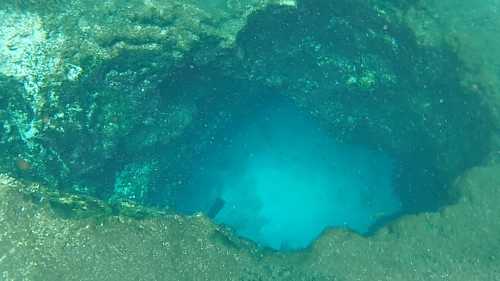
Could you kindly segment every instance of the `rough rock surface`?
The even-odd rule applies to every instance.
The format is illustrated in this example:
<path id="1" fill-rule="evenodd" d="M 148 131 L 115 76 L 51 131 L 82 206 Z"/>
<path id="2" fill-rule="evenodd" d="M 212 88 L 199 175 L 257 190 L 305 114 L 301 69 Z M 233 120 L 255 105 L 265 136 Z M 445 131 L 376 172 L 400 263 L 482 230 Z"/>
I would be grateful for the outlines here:
<path id="1" fill-rule="evenodd" d="M 116 159 L 119 147 L 126 146 L 128 153 L 135 154 L 153 146 L 167 143 L 182 132 L 195 114 L 194 96 L 187 100 L 174 99 L 175 93 L 158 93 L 158 85 L 168 80 L 174 69 L 183 66 L 195 68 L 214 62 L 231 50 L 238 32 L 244 25 L 249 14 L 270 4 L 294 5 L 294 1 L 276 1 L 251 0 L 247 1 L 222 1 L 215 7 L 204 5 L 205 1 L 128 1 L 126 5 L 118 1 L 75 1 L 70 4 L 63 4 L 56 1 L 41 5 L 12 0 L 0 12 L 0 81 L 3 91 L 0 101 L 1 126 L 5 129 L 0 137 L 2 149 L 3 166 L 12 171 L 16 170 L 15 163 L 26 163 L 22 172 L 54 185 L 64 185 L 68 189 L 93 194 L 103 192 L 104 186 L 112 186 L 112 180 L 120 165 Z"/>
<path id="2" fill-rule="evenodd" d="M 356 1 L 336 1 L 347 5 L 342 10 L 328 2 L 280 0 L 208 1 L 119 1 L 46 1 L 42 4 L 19 0 L 5 2 L 0 11 L 0 171 L 11 174 L 0 176 L 0 280 L 383 280 L 500 280 L 499 234 L 500 113 L 498 57 L 495 52 L 481 52 L 483 45 L 500 46 L 499 42 L 461 22 L 461 13 L 471 10 L 480 15 L 498 1 L 493 0 L 476 9 L 464 4 L 462 12 L 444 12 L 460 1 L 448 0 L 434 4 L 424 3 L 401 15 L 415 33 L 415 37 L 388 9 L 374 1 L 370 9 Z M 412 176 L 440 181 L 457 201 L 439 210 L 402 217 L 367 238 L 342 230 L 328 230 L 311 248 L 295 253 L 274 253 L 240 239 L 201 216 L 186 217 L 144 207 L 149 192 L 157 194 L 158 173 L 175 183 L 182 181 L 174 177 L 196 147 L 181 146 L 179 140 L 186 131 L 197 131 L 195 143 L 200 146 L 233 111 L 227 109 L 237 96 L 242 101 L 234 110 L 244 107 L 245 95 L 263 89 L 287 89 L 281 92 L 341 135 L 343 141 L 355 139 L 359 132 L 370 132 L 372 143 L 408 158 L 418 155 L 435 169 L 431 173 L 418 163 L 413 166 L 422 170 Z M 46 184 L 27 183 L 13 179 L 12 175 Z M 233 81 L 230 88 L 222 92 L 218 84 Z M 158 150 L 167 151 L 163 157 L 151 158 Z M 499 26 L 492 17 L 489 28 L 495 30 Z M 453 15 L 456 20 L 447 21 L 443 15 Z M 107 203 L 94 197 L 110 199 Z"/>
<path id="3" fill-rule="evenodd" d="M 4 175 L 0 179 L 0 276 L 5 280 L 213 280 L 351 280 L 497 280 L 500 276 L 500 243 L 497 236 L 500 231 L 499 177 L 500 165 L 474 168 L 458 180 L 456 184 L 463 196 L 458 203 L 437 212 L 406 217 L 382 229 L 374 236 L 365 238 L 347 231 L 335 230 L 328 231 L 309 249 L 296 253 L 278 253 L 266 251 L 235 237 L 229 232 L 214 225 L 204 216 L 184 217 L 147 210 L 141 219 L 131 218 L 123 207 L 112 210 L 104 202 L 61 194 L 50 194 L 40 186 L 22 184 Z"/>

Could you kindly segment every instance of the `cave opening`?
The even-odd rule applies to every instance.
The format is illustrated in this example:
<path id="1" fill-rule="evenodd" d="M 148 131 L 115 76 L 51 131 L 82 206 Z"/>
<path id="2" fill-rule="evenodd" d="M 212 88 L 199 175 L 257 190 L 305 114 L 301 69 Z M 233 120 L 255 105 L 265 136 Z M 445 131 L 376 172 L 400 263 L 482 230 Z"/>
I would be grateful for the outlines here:
<path id="1" fill-rule="evenodd" d="M 367 145 L 340 143 L 316 119 L 285 97 L 268 93 L 256 97 L 245 105 L 245 112 L 231 119 L 212 136 L 210 143 L 193 157 L 190 172 L 184 185 L 173 197 L 173 203 L 178 211 L 185 214 L 204 213 L 217 223 L 227 225 L 241 236 L 275 249 L 304 249 L 328 227 L 348 228 L 361 234 L 369 234 L 380 221 L 398 214 L 402 211 L 402 204 L 394 188 L 395 167 L 399 163 L 390 154 Z"/>
<path id="2" fill-rule="evenodd" d="M 146 197 L 150 204 L 171 207 L 179 213 L 190 215 L 202 212 L 218 224 L 225 225 L 241 236 L 270 248 L 287 250 L 305 248 L 327 228 L 346 228 L 363 235 L 370 235 L 405 214 L 436 211 L 454 201 L 456 196 L 450 188 L 452 181 L 466 169 L 482 161 L 486 151 L 479 152 L 470 147 L 488 147 L 489 116 L 477 96 L 471 95 L 459 83 L 459 63 L 451 51 L 419 48 L 404 29 L 386 32 L 382 19 L 376 17 L 373 25 L 380 28 L 381 36 L 365 36 L 363 25 L 347 25 L 341 19 L 320 13 L 328 24 L 315 24 L 318 18 L 286 9 L 256 14 L 241 34 L 233 53 L 220 59 L 231 62 L 199 67 L 189 61 L 160 86 L 164 110 L 171 110 L 173 104 L 191 112 L 189 126 L 171 143 L 153 146 L 148 152 L 140 150 L 141 158 L 150 155 L 158 163 L 154 177 L 159 177 Z M 346 34 L 361 42 L 354 48 L 345 39 Z M 261 23 L 278 26 L 284 30 L 262 27 Z M 280 25 L 279 21 L 297 24 Z"/>

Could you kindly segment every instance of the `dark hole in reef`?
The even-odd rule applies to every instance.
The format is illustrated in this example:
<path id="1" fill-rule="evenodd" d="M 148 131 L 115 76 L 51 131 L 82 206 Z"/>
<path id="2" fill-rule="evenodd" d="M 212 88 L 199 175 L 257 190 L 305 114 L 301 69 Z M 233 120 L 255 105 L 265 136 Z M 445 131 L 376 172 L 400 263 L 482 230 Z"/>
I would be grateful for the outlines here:
<path id="1" fill-rule="evenodd" d="M 393 111 L 385 118 L 378 116 L 380 101 L 373 95 L 372 103 L 363 103 L 355 93 L 343 100 L 345 93 L 336 93 L 338 103 L 353 104 L 335 114 L 355 114 L 360 108 L 374 114 L 371 122 L 347 133 L 342 128 L 313 114 L 315 104 L 302 103 L 283 92 L 248 81 L 224 77 L 209 69 L 181 70 L 170 83 L 162 85 L 162 91 L 169 93 L 175 89 L 178 100 L 185 100 L 196 91 L 205 92 L 196 99 L 197 113 L 189 129 L 172 144 L 153 150 L 165 156 L 160 160 L 164 179 L 158 184 L 161 188 L 152 192 L 153 204 L 173 206 L 180 213 L 191 214 L 201 211 L 218 223 L 227 225 L 239 235 L 276 249 L 298 249 L 306 247 L 327 227 L 347 228 L 364 235 L 370 235 L 378 229 L 405 214 L 433 211 L 454 202 L 448 184 L 464 169 L 479 162 L 483 154 L 467 150 L 471 143 L 482 147 L 486 138 L 482 134 L 488 126 L 487 114 L 470 116 L 453 112 L 475 112 L 481 107 L 477 100 L 460 97 L 455 100 L 441 93 L 450 103 L 441 111 L 435 111 L 437 116 L 445 116 L 449 122 L 454 141 L 463 141 L 442 146 L 438 139 L 428 135 L 427 127 L 406 126 L 417 122 L 420 115 L 404 110 Z M 404 107 L 409 92 L 388 106 L 393 108 Z M 439 164 L 450 156 L 461 156 L 446 168 Z M 454 127 L 465 126 L 471 130 L 461 131 L 473 136 L 466 139 Z M 454 95 L 461 88 L 447 86 Z M 391 130 L 381 130 L 387 125 Z M 473 125 L 482 123 L 485 127 Z"/>
<path id="2" fill-rule="evenodd" d="M 393 50 L 394 42 L 383 36 L 373 39 L 366 37 L 364 16 L 351 15 L 347 22 L 364 19 L 355 25 L 345 24 L 344 13 L 364 10 L 347 8 L 343 12 L 327 7 L 316 13 L 275 10 L 257 14 L 240 35 L 235 57 L 229 56 L 227 63 L 244 64 L 250 69 L 237 69 L 243 75 L 227 77 L 220 71 L 221 65 L 208 65 L 203 68 L 191 67 L 189 61 L 160 86 L 159 92 L 164 93 L 164 107 L 174 104 L 196 107 L 196 113 L 188 129 L 172 143 L 151 148 L 149 152 L 140 149 L 141 160 L 153 155 L 159 155 L 158 166 L 162 175 L 149 195 L 147 203 L 172 206 L 184 215 L 201 211 L 218 223 L 226 224 L 242 236 L 277 249 L 293 249 L 306 247 L 326 227 L 345 227 L 367 236 L 403 214 L 433 211 L 453 202 L 448 184 L 466 169 L 480 162 L 486 153 L 489 126 L 488 115 L 477 96 L 466 94 L 459 84 L 459 64 L 451 52 L 439 50 L 425 50 L 416 46 L 410 32 L 403 28 L 392 33 L 401 43 Z M 272 85 L 244 78 L 247 71 L 272 80 Z M 337 55 L 329 66 L 317 67 L 317 58 L 332 54 Z M 368 13 L 369 24 L 383 30 L 384 21 Z M 369 71 L 344 75 L 343 69 L 346 65 L 353 69 L 368 67 Z M 316 83 L 318 87 L 313 91 L 308 87 Z M 352 41 L 344 40 L 346 35 L 354 37 Z M 360 40 L 358 45 L 351 45 L 354 39 Z M 378 76 L 383 80 L 371 81 Z M 336 13 L 342 13 L 336 17 L 329 16 Z M 356 74 L 359 79 L 349 79 Z M 295 81 L 312 82 L 300 84 Z M 381 78 L 394 77 L 386 81 Z"/>
<path id="3" fill-rule="evenodd" d="M 215 222 L 230 226 L 239 235 L 276 249 L 294 249 L 307 247 L 326 227 L 345 227 L 366 235 L 380 219 L 398 214 L 402 206 L 394 187 L 393 179 L 397 160 L 386 153 L 365 145 L 339 143 L 312 117 L 286 98 L 272 93 L 266 93 L 247 103 L 245 112 L 234 118 L 210 137 L 210 143 L 198 154 L 193 157 L 192 168 L 185 185 L 174 197 L 174 204 L 179 212 L 190 214 L 201 211 L 213 218 Z"/>

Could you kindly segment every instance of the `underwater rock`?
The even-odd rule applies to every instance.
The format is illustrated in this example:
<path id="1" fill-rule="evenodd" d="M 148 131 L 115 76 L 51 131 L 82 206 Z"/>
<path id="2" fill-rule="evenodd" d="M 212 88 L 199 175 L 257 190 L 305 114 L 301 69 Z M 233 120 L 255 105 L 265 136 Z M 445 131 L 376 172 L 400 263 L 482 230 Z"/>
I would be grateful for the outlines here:
<path id="1" fill-rule="evenodd" d="M 484 103 L 483 98 L 457 82 L 463 78 L 466 68 L 451 49 L 425 46 L 418 43 L 412 31 L 381 7 L 364 5 L 357 1 L 306 1 L 300 1 L 296 9 L 279 8 L 260 11 L 249 18 L 249 23 L 239 35 L 238 44 L 242 54 L 242 62 L 250 80 L 257 81 L 294 100 L 300 107 L 323 122 L 340 143 L 362 143 L 388 153 L 398 159 L 404 167 L 400 172 L 401 185 L 407 185 L 400 194 L 405 204 L 415 211 L 435 209 L 448 201 L 446 191 L 449 182 L 468 168 L 481 163 L 488 153 L 493 129 L 491 109 Z M 419 206 L 418 198 L 424 198 L 433 193 L 437 201 L 426 206 Z M 409 186 L 418 181 L 420 186 Z"/>
<path id="2" fill-rule="evenodd" d="M 346 280 L 392 280 L 396 279 L 421 280 L 469 280 L 494 280 L 500 277 L 498 254 L 500 243 L 496 237 L 500 231 L 500 225 L 494 217 L 499 215 L 500 209 L 497 201 L 499 189 L 494 187 L 499 184 L 499 165 L 493 165 L 473 168 L 456 181 L 454 188 L 460 192 L 461 198 L 456 204 L 443 209 L 439 212 L 408 216 L 382 229 L 375 236 L 368 238 L 356 237 L 349 233 L 340 233 L 332 231 L 318 240 L 312 250 L 317 259 L 311 260 L 309 269 L 318 272 L 334 271 L 340 276 L 345 276 Z M 358 268 L 368 269 L 366 272 Z"/>
<path id="3" fill-rule="evenodd" d="M 473 52 L 456 52 L 445 41 L 435 45 L 423 41 L 379 1 L 247 0 L 187 1 L 161 0 L 103 1 L 32 1 L 6 0 L 0 11 L 0 170 L 21 179 L 0 175 L 0 280 L 298 280 L 307 281 L 346 280 L 499 280 L 499 169 L 498 103 L 481 89 L 487 85 L 489 94 L 498 84 L 481 81 L 468 84 L 470 61 L 463 58 Z M 169 209 L 173 194 L 188 187 L 194 160 L 215 141 L 216 137 L 232 120 L 249 112 L 249 103 L 273 94 L 288 98 L 304 112 L 314 117 L 339 143 L 364 145 L 390 155 L 398 164 L 395 179 L 406 215 L 383 223 L 367 238 L 347 230 L 328 229 L 309 248 L 299 251 L 274 251 L 237 236 L 232 229 L 217 225 L 204 215 L 181 216 Z M 483 78 L 500 74 L 494 67 L 487 68 Z M 23 181 L 45 182 L 47 186 Z"/>
<path id="4" fill-rule="evenodd" d="M 110 199 L 112 201 L 129 200 L 139 204 L 145 204 L 148 197 L 148 193 L 154 185 L 153 180 L 158 176 L 154 174 L 158 172 L 157 164 L 153 162 L 154 163 L 135 163 L 127 165 L 116 177 L 113 193 Z"/>
<path id="5" fill-rule="evenodd" d="M 257 92 L 265 90 L 290 97 L 303 109 L 323 122 L 340 143 L 355 143 L 362 140 L 375 149 L 388 152 L 403 163 L 400 179 L 406 186 L 403 201 L 413 211 L 434 209 L 446 202 L 446 184 L 467 168 L 477 164 L 486 155 L 490 129 L 489 112 L 476 95 L 468 95 L 458 82 L 460 65 L 454 54 L 445 49 L 419 46 L 410 31 L 381 7 L 373 8 L 360 2 L 344 1 L 334 3 L 298 2 L 252 1 L 222 1 L 208 5 L 198 1 L 133 1 L 127 6 L 114 2 L 80 5 L 78 9 L 55 3 L 43 8 L 33 4 L 22 12 L 11 5 L 2 10 L 2 58 L 0 78 L 7 94 L 2 97 L 0 112 L 6 133 L 1 135 L 0 144 L 5 152 L 1 167 L 20 176 L 33 178 L 67 190 L 107 198 L 113 195 L 117 175 L 130 164 L 148 158 L 158 162 L 165 180 L 152 187 L 150 193 L 160 205 L 169 205 L 168 190 L 183 187 L 177 183 L 187 181 L 179 177 L 195 151 L 209 144 L 210 138 Z M 423 207 L 416 201 L 434 192 L 436 200 Z M 409 185 L 416 178 L 428 181 L 417 188 Z M 23 160 L 31 169 L 20 170 L 15 163 Z M 191 144 L 188 140 L 195 130 L 202 131 Z"/>
<path id="6" fill-rule="evenodd" d="M 195 68 L 215 61 L 233 46 L 237 34 L 246 22 L 247 15 L 270 4 L 294 5 L 294 1 L 221 1 L 216 10 L 208 9 L 199 1 L 173 1 L 132 1 L 124 5 L 117 1 L 94 1 L 71 4 L 52 1 L 41 4 L 23 1 L 4 1 L 0 14 L 0 80 L 13 80 L 23 86 L 2 84 L 1 122 L 7 133 L 0 135 L 1 150 L 9 149 L 9 155 L 5 155 L 2 165 L 12 172 L 19 172 L 13 164 L 19 156 L 32 166 L 28 174 L 39 180 L 80 192 L 103 196 L 110 194 L 116 172 L 123 166 L 116 160 L 120 146 L 126 145 L 130 154 L 142 153 L 155 145 L 168 143 L 188 126 L 195 109 L 191 102 L 172 98 L 173 93 L 162 93 L 166 98 L 161 98 L 156 87 L 170 78 L 174 68 L 185 65 Z"/>
<path id="7" fill-rule="evenodd" d="M 213 224 L 203 216 L 186 217 L 149 211 L 140 219 L 131 218 L 120 213 L 93 212 L 97 206 L 106 206 L 106 203 L 75 196 L 70 201 L 80 204 L 65 204 L 67 212 L 64 216 L 51 205 L 68 195 L 50 196 L 44 188 L 31 186 L 4 175 L 0 176 L 0 274 L 6 280 L 48 280 L 55 277 L 66 280 L 215 280 L 289 280 L 294 281 L 359 280 L 363 281 L 380 280 L 443 280 L 444 275 L 451 280 L 496 280 L 500 275 L 498 264 L 500 244 L 498 239 L 500 208 L 499 179 L 500 167 L 494 165 L 472 169 L 458 180 L 455 188 L 461 192 L 461 200 L 437 213 L 425 213 L 408 217 L 381 229 L 374 237 L 363 237 L 341 230 L 329 230 L 309 249 L 298 252 L 281 253 L 262 250 Z M 72 219 L 67 214 L 75 214 L 75 205 L 79 219 Z M 86 209 L 80 206 L 91 206 Z"/>

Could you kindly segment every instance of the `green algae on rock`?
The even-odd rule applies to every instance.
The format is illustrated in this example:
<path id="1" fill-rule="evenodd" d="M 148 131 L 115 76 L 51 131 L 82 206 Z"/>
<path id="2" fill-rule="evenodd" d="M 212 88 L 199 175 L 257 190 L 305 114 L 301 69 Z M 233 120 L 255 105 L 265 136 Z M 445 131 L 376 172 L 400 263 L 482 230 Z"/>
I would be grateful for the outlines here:
<path id="1" fill-rule="evenodd" d="M 125 143 L 130 154 L 138 153 L 158 144 L 167 143 L 183 131 L 195 113 L 190 101 L 171 100 L 162 105 L 156 87 L 168 78 L 174 68 L 187 64 L 194 68 L 215 61 L 231 48 L 249 13 L 271 4 L 280 4 L 275 1 L 245 1 L 244 5 L 237 5 L 238 1 L 229 1 L 234 4 L 224 12 L 206 11 L 196 5 L 177 1 L 129 1 L 126 6 L 117 1 L 96 2 L 86 1 L 69 3 L 47 2 L 42 5 L 21 1 L 9 1 L 0 13 L 0 41 L 5 47 L 1 49 L 0 80 L 13 79 L 25 87 L 6 87 L 6 95 L 2 96 L 4 106 L 0 110 L 6 118 L 1 121 L 10 135 L 2 135 L 2 144 L 12 148 L 8 161 L 14 162 L 16 157 L 22 157 L 32 165 L 30 173 L 38 179 L 56 185 L 64 185 L 68 189 L 101 196 L 112 191 L 104 186 L 111 186 L 118 165 L 115 160 L 119 147 Z"/>
<path id="2" fill-rule="evenodd" d="M 159 183 L 145 191 L 127 195 L 148 203 L 148 193 L 158 197 L 158 191 L 183 179 L 162 182 L 162 174 L 182 174 L 182 167 L 172 167 L 171 163 L 189 161 L 192 148 L 184 144 L 192 131 L 207 131 L 196 146 L 203 147 L 204 140 L 259 91 L 271 90 L 294 99 L 298 105 L 323 121 L 341 142 L 357 142 L 361 139 L 372 139 L 366 144 L 395 155 L 408 167 L 401 171 L 400 186 L 406 204 L 415 211 L 434 208 L 446 202 L 446 184 L 465 169 L 478 163 L 486 154 L 490 123 L 488 110 L 477 96 L 471 95 L 458 83 L 460 64 L 450 51 L 417 45 L 411 32 L 381 8 L 373 8 L 360 2 L 318 3 L 304 0 L 296 5 L 278 5 L 274 2 L 258 1 L 233 2 L 224 9 L 212 9 L 196 3 L 133 1 L 126 5 L 112 1 L 98 4 L 80 3 L 78 9 L 53 4 L 56 10 L 31 8 L 25 13 L 15 10 L 2 18 L 5 27 L 1 37 L 8 48 L 3 51 L 2 77 L 21 84 L 10 89 L 1 110 L 6 117 L 2 124 L 10 134 L 3 136 L 2 144 L 11 151 L 4 162 L 15 163 L 19 157 L 32 167 L 22 173 L 67 190 L 106 198 L 114 196 L 117 174 L 141 174 L 144 182 Z M 160 172 L 142 174 L 141 163 L 159 162 Z M 430 192 L 436 194 L 436 200 L 423 207 L 414 200 Z M 410 186 L 413 178 L 428 178 L 418 190 Z M 170 156 L 159 155 L 158 151 L 173 151 Z M 223 122 L 212 129 L 203 126 Z M 230 91 L 240 93 L 229 100 Z M 12 163 L 10 171 L 21 172 Z"/>
<path id="3" fill-rule="evenodd" d="M 499 139 L 498 102 L 481 90 L 496 70 L 490 67 L 476 85 L 463 82 L 470 78 L 471 48 L 455 53 L 446 40 L 438 44 L 405 26 L 404 22 L 373 1 L 285 1 L 146 1 L 107 1 L 47 2 L 9 1 L 0 10 L 0 169 L 21 178 L 44 182 L 49 188 L 23 183 L 6 176 L 0 177 L 0 279 L 13 280 L 247 280 L 499 280 L 498 207 Z M 342 142 L 362 142 L 396 155 L 406 164 L 398 175 L 399 191 L 412 215 L 402 216 L 366 238 L 345 230 L 328 230 L 308 249 L 291 253 L 263 249 L 202 216 L 179 216 L 167 208 L 157 212 L 144 205 L 170 205 L 169 196 L 184 186 L 193 154 L 210 144 L 212 135 L 263 91 L 285 96 L 316 118 Z M 489 160 L 490 166 L 473 167 Z"/>

